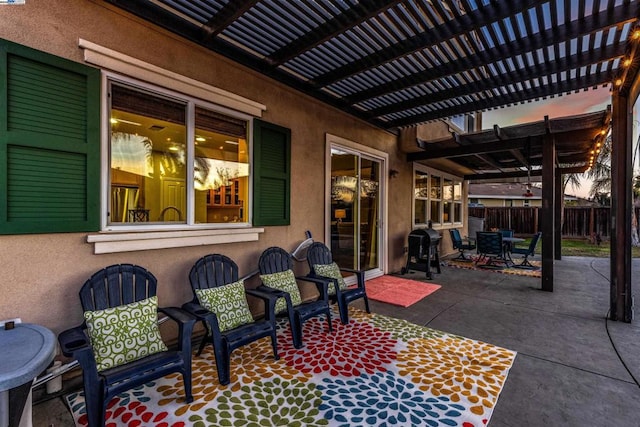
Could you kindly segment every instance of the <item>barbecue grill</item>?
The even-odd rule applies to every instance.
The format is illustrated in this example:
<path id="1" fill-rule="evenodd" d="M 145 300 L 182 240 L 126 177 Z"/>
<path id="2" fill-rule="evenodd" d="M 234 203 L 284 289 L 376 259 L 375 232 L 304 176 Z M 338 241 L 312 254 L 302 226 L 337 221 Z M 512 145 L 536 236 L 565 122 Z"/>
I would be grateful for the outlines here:
<path id="1" fill-rule="evenodd" d="M 406 266 L 402 269 L 401 274 L 405 274 L 411 270 L 424 271 L 428 279 L 432 279 L 431 269 L 434 267 L 439 275 L 441 271 L 438 251 L 438 247 L 441 237 L 435 230 L 428 228 L 426 229 L 416 229 L 411 232 L 408 237 L 408 253 Z"/>

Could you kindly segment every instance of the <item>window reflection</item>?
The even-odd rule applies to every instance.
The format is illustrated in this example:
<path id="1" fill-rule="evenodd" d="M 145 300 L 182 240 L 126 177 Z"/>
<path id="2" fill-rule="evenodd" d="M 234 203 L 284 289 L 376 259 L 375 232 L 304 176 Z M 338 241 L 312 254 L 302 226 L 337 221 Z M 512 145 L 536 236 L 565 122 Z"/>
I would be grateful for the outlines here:
<path id="1" fill-rule="evenodd" d="M 414 177 L 414 225 L 426 225 L 430 220 L 435 226 L 462 222 L 462 182 L 451 177 L 446 177 L 435 172 L 431 173 L 425 171 L 415 170 Z"/>
<path id="2" fill-rule="evenodd" d="M 138 222 L 151 223 L 219 223 L 248 222 L 249 170 L 248 124 L 246 120 L 235 118 L 195 105 L 195 117 L 188 123 L 186 111 L 188 103 L 144 90 L 113 82 L 110 85 L 111 102 L 110 175 L 111 192 L 109 211 L 109 224 Z M 187 150 L 193 150 L 193 165 L 187 165 Z M 187 194 L 188 177 L 192 177 L 193 194 Z M 188 198 L 193 198 L 194 212 L 187 212 Z M 187 129 L 192 129 L 193 141 L 187 141 Z"/>
<path id="3" fill-rule="evenodd" d="M 111 194 L 109 223 L 139 222 L 186 222 L 186 170 L 185 165 L 186 153 L 185 149 L 186 133 L 186 103 L 182 103 L 153 94 L 114 84 L 111 88 L 111 139 L 110 143 L 111 161 Z"/>

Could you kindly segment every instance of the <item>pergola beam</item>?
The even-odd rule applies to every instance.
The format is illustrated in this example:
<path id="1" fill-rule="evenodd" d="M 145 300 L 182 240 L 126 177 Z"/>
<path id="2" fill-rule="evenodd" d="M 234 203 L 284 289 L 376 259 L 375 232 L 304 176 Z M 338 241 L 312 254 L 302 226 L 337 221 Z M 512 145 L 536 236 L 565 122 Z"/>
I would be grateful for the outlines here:
<path id="1" fill-rule="evenodd" d="M 441 158 L 452 158 L 478 154 L 484 154 L 524 148 L 527 139 L 523 138 L 518 140 L 510 140 L 480 144 L 464 145 L 458 147 L 440 148 L 435 149 L 427 148 L 421 152 L 409 153 L 407 156 L 407 161 L 417 161 Z"/>
<path id="2" fill-rule="evenodd" d="M 231 24 L 239 17 L 256 4 L 259 0 L 250 0 L 246 1 L 242 0 L 233 0 L 226 3 L 218 13 L 204 25 L 203 29 L 204 33 L 203 41 L 208 41 L 215 37 Z"/>
<path id="3" fill-rule="evenodd" d="M 275 66 L 280 65 L 301 54 L 312 49 L 349 29 L 358 25 L 397 3 L 397 1 L 383 0 L 362 0 L 352 7 L 335 16 L 301 37 L 282 47 L 268 57 Z"/>
<path id="4" fill-rule="evenodd" d="M 426 104 L 444 101 L 448 99 L 457 98 L 471 94 L 478 94 L 499 89 L 511 85 L 524 84 L 530 77 L 519 75 L 514 73 L 505 73 L 498 82 L 487 80 L 475 81 L 432 94 L 416 97 L 409 100 L 388 105 L 369 110 L 367 114 L 371 117 L 379 117 L 411 109 Z M 606 61 L 624 56 L 625 52 L 625 44 L 615 44 L 591 52 L 587 55 L 583 54 L 562 58 L 539 67 L 539 77 L 547 76 L 550 81 L 552 75 L 595 64 L 599 65 Z M 387 85 L 392 86 L 392 90 L 387 91 L 384 85 L 377 86 L 368 91 L 364 91 L 347 98 L 349 103 L 355 104 L 369 98 L 380 96 L 390 92 L 398 91 L 413 86 L 426 83 L 433 80 L 425 80 L 425 73 L 418 74 L 421 81 L 417 81 L 413 84 L 409 84 L 406 78 L 400 80 L 404 87 L 398 87 L 399 82 L 393 82 Z"/>
<path id="5" fill-rule="evenodd" d="M 439 44 L 447 40 L 463 36 L 472 31 L 476 31 L 495 22 L 521 12 L 539 4 L 543 4 L 546 1 L 534 0 L 523 0 L 518 2 L 507 2 L 499 5 L 492 3 L 485 6 L 480 5 L 476 10 L 472 11 L 451 22 L 445 22 L 411 37 L 405 39 L 400 42 L 378 50 L 376 52 L 348 63 L 315 78 L 314 82 L 317 87 L 324 87 L 334 82 L 404 56 Z M 540 44 L 539 48 L 544 47 Z"/>
<path id="6" fill-rule="evenodd" d="M 465 175 L 464 179 L 469 181 L 482 180 L 490 180 L 507 179 L 527 177 L 529 175 L 527 171 L 511 171 L 507 172 L 487 173 L 471 174 Z M 578 166 L 566 168 L 556 168 L 556 174 L 565 174 L 584 173 L 588 168 L 588 164 L 586 163 L 582 166 Z M 530 172 L 530 176 L 535 177 L 542 176 L 542 169 L 535 169 Z"/>
<path id="7" fill-rule="evenodd" d="M 467 113 L 487 110 L 497 108 L 496 105 L 503 107 L 528 101 L 541 99 L 558 94 L 568 93 L 587 87 L 593 87 L 609 83 L 612 75 L 608 72 L 601 72 L 599 73 L 578 77 L 561 82 L 551 83 L 544 85 L 525 91 L 519 99 L 515 100 L 512 94 L 494 96 L 490 99 L 486 98 L 481 98 L 475 101 L 435 110 L 425 113 L 406 117 L 386 122 L 388 128 L 402 127 L 438 119 L 445 117 L 451 117 Z"/>

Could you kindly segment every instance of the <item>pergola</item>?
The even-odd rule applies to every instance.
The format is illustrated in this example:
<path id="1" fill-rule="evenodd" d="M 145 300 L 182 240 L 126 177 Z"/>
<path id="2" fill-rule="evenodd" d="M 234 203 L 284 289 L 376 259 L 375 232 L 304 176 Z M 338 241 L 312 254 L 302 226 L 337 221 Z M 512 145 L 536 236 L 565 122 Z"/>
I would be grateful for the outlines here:
<path id="1" fill-rule="evenodd" d="M 640 90 L 637 76 L 640 63 L 635 58 L 640 31 L 636 29 L 640 7 L 636 0 L 409 0 L 393 1 L 371 0 L 104 0 L 213 51 L 223 55 L 379 127 L 392 131 L 426 122 L 568 94 L 611 84 L 613 157 L 612 223 L 611 318 L 631 321 L 630 219 L 631 205 L 631 111 Z M 501 145 L 516 144 L 499 154 L 471 136 L 453 137 L 454 141 L 423 145 L 421 154 L 427 156 L 454 150 L 481 150 L 463 160 L 470 169 L 469 180 L 479 175 L 506 177 L 519 172 L 500 161 L 506 152 L 524 171 L 538 163 L 554 174 L 544 174 L 543 189 L 554 192 L 560 174 L 584 166 L 585 149 L 579 154 L 566 152 L 554 128 L 563 124 L 550 119 L 538 125 L 545 133 L 536 142 L 517 141 L 507 135 L 508 129 L 491 130 Z M 556 196 L 546 195 L 543 207 L 553 214 Z M 542 250 L 553 259 L 553 247 L 545 243 Z M 544 242 L 554 241 L 551 234 L 546 229 Z M 411 153 L 408 160 L 413 161 L 419 153 Z M 551 287 L 543 281 L 543 290 Z"/>
<path id="2" fill-rule="evenodd" d="M 538 177 L 542 176 L 542 200 L 543 206 L 542 219 L 543 246 L 542 253 L 542 290 L 553 291 L 553 261 L 560 258 L 561 248 L 562 174 L 581 173 L 591 166 L 595 153 L 599 152 L 611 124 L 611 109 L 605 111 L 552 119 L 547 117 L 542 121 L 522 124 L 501 128 L 496 125 L 491 130 L 461 135 L 454 133 L 447 139 L 429 143 L 419 142 L 422 150 L 407 155 L 409 161 L 421 161 L 445 158 L 454 163 L 459 172 L 464 174 L 465 180 L 497 180 Z"/>

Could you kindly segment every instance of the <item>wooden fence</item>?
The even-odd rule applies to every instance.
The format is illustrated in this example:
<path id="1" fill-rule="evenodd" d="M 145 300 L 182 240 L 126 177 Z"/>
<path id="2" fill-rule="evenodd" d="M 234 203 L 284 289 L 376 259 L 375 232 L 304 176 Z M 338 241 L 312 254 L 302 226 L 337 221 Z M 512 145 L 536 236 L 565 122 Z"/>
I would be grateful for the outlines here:
<path id="1" fill-rule="evenodd" d="M 541 229 L 541 225 L 544 220 L 539 207 L 474 207 L 469 209 L 469 216 L 477 217 L 485 219 L 484 229 L 489 229 L 493 228 L 512 229 L 519 235 L 532 235 Z M 609 238 L 611 227 L 611 216 L 609 207 L 564 207 L 564 220 L 561 234 L 566 237 L 592 237 L 598 234 L 603 238 Z M 640 213 L 640 208 L 636 208 L 636 219 Z"/>

